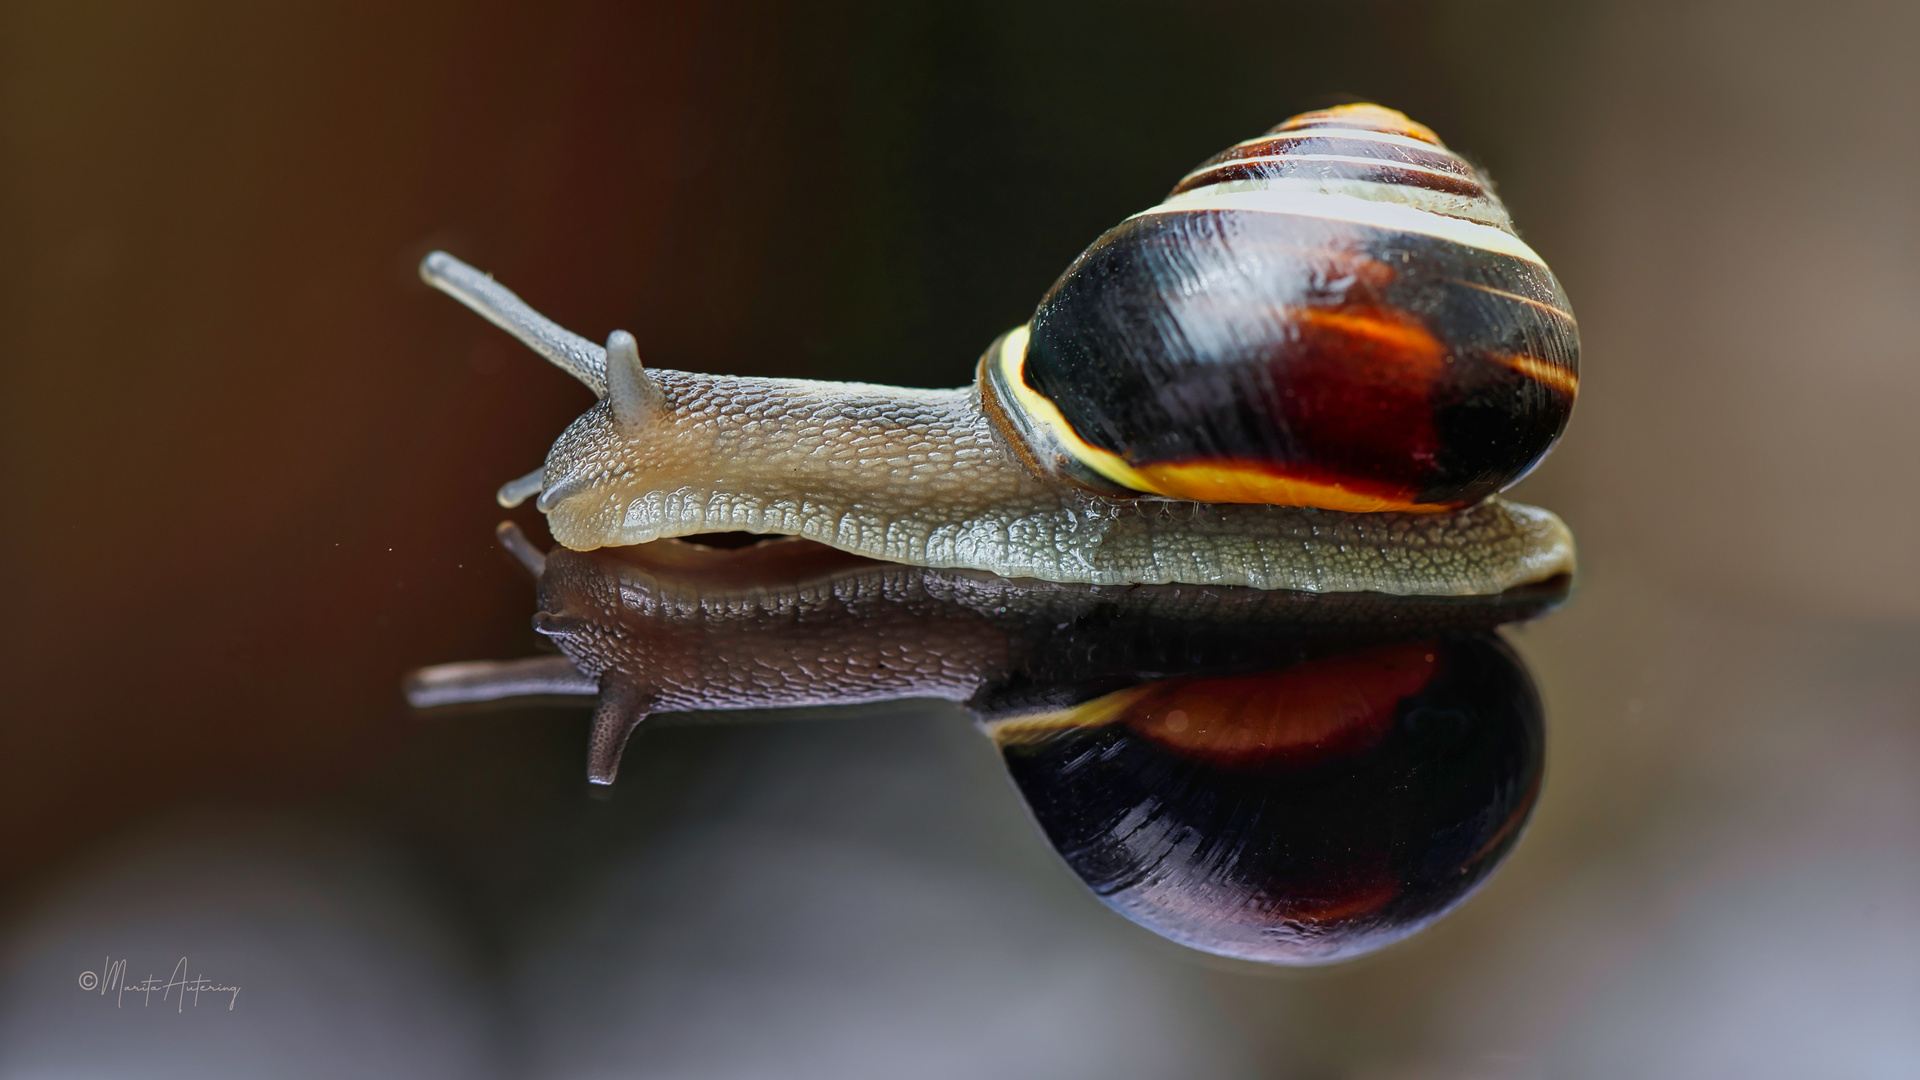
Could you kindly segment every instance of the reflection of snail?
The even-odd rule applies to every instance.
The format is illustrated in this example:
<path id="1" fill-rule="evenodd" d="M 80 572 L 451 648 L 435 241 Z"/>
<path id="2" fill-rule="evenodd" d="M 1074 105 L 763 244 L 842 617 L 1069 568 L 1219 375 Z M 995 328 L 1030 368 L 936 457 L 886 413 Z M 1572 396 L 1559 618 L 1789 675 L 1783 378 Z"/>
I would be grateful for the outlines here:
<path id="1" fill-rule="evenodd" d="M 944 570 L 880 563 L 791 537 L 730 549 L 672 540 L 585 554 L 560 548 L 544 556 L 511 524 L 501 526 L 502 542 L 539 575 L 540 607 L 534 626 L 558 645 L 563 657 L 447 665 L 422 670 L 408 681 L 408 699 L 423 707 L 539 694 L 599 695 L 588 775 L 597 783 L 611 783 L 628 733 L 650 713 L 842 705 L 915 698 L 942 698 L 994 716 L 1055 707 L 1162 677 L 1263 670 L 1359 642 L 1491 626 L 1532 616 L 1565 599 L 1566 576 L 1490 598 L 1329 595 L 1215 586 L 1099 586 L 1012 581 L 977 571 Z"/>
<path id="2" fill-rule="evenodd" d="M 557 441 L 543 470 L 501 489 L 509 505 L 536 493 L 556 539 L 579 550 L 715 531 L 796 534 L 872 558 L 1065 582 L 1241 584 L 1263 588 L 1487 595 L 1571 570 L 1571 537 L 1553 514 L 1492 498 L 1540 460 L 1565 425 L 1577 388 L 1577 333 L 1564 293 L 1539 257 L 1519 239 L 1484 179 L 1421 125 L 1374 105 L 1303 114 L 1202 164 L 1163 202 L 1104 234 L 1059 278 L 1029 322 L 988 347 L 974 388 L 941 391 L 644 370 L 632 335 L 617 331 L 603 350 L 547 321 L 489 278 L 441 252 L 426 257 L 422 275 L 526 342 L 604 397 Z"/>
<path id="3" fill-rule="evenodd" d="M 1394 599 L 1182 586 L 1111 587 L 1012 582 L 981 573 L 880 564 L 791 538 L 730 550 L 673 540 L 607 552 L 539 554 L 509 525 L 502 537 L 541 576 L 538 627 L 561 648 L 562 657 L 424 668 L 408 679 L 408 697 L 419 706 L 556 694 L 598 694 L 589 775 L 610 783 L 629 732 L 650 711 L 758 709 L 934 697 L 962 703 L 982 720 L 1040 826 L 1071 867 L 1115 909 L 1164 936 L 1207 951 L 1276 963 L 1318 963 L 1357 954 L 1412 932 L 1467 894 L 1510 848 L 1533 800 L 1541 768 L 1540 707 L 1523 669 L 1486 626 L 1535 614 L 1564 597 L 1565 580 L 1488 599 Z"/>

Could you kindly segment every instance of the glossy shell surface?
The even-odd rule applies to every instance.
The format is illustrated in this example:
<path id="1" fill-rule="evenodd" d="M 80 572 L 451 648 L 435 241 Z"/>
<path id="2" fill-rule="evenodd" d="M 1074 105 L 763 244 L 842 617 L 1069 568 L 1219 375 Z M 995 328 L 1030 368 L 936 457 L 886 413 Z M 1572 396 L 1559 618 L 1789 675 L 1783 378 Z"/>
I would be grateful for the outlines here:
<path id="1" fill-rule="evenodd" d="M 1471 504 L 1508 486 L 1538 463 L 1564 428 L 1577 393 L 1578 333 L 1566 295 L 1543 261 L 1519 237 L 1483 177 L 1423 127 L 1388 109 L 1354 106 L 1303 115 L 1212 158 L 1180 182 L 1166 201 L 1107 232 L 1075 262 L 1044 298 L 1030 323 L 998 342 L 982 363 L 991 398 L 1009 413 L 1041 466 L 1108 493 L 1136 492 L 1209 502 L 1261 502 L 1349 511 L 1440 510 Z"/>

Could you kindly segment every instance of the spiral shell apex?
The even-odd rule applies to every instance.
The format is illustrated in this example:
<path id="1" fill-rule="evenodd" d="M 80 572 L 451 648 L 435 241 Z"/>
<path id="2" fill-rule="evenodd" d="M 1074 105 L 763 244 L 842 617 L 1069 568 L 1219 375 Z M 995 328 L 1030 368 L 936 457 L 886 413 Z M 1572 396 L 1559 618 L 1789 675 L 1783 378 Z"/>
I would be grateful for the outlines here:
<path id="1" fill-rule="evenodd" d="M 1578 332 L 1566 295 L 1541 258 L 1521 240 L 1484 177 L 1422 125 L 1379 105 L 1356 105 L 1305 113 L 1212 157 L 1179 181 L 1165 202 L 1133 216 L 1098 239 L 1051 288 L 1028 325 L 1002 336 L 982 359 L 984 404 L 1032 467 L 1096 491 L 1217 502 L 1310 506 L 1349 512 L 1450 510 L 1476 502 L 1514 483 L 1545 455 L 1566 425 L 1578 388 Z"/>

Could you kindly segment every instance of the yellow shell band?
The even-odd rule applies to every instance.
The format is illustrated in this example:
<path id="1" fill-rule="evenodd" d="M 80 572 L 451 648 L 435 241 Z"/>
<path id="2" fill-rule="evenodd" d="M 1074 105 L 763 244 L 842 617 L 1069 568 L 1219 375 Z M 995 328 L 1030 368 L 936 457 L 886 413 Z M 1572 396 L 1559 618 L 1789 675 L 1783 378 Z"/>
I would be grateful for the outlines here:
<path id="1" fill-rule="evenodd" d="M 1148 478 L 1117 455 L 1083 440 L 1053 402 L 1033 390 L 1024 380 L 1024 361 L 1030 337 L 1030 326 L 1023 325 L 1005 335 L 995 362 L 1017 405 L 1031 421 L 1045 428 L 1067 453 L 1085 466 L 1114 483 L 1134 491 L 1163 494 Z"/>

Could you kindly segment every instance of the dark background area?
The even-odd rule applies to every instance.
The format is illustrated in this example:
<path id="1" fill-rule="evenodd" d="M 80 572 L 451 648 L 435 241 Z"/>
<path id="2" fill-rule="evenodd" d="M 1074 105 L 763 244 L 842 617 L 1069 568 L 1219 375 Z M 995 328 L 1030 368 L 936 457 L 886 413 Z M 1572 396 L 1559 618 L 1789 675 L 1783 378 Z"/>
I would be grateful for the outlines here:
<path id="1" fill-rule="evenodd" d="M 1583 397 L 1563 446 L 1517 495 L 1561 512 L 1582 542 L 1583 589 L 1570 610 L 1515 637 L 1541 680 L 1554 726 L 1548 788 L 1531 837 L 1481 901 L 1393 960 L 1292 980 L 1190 964 L 1257 1070 L 1283 1076 L 1528 1074 L 1540 1060 L 1622 1076 L 1616 1044 L 1566 1018 L 1596 1010 L 1661 1047 L 1632 1002 L 1658 1003 L 1683 1064 L 1739 1044 L 1744 1026 L 1849 985 L 1872 998 L 1843 1024 L 1778 1025 L 1756 1071 L 1833 1064 L 1838 1044 L 1873 1050 L 1850 1075 L 1894 1075 L 1920 1051 L 1890 1024 L 1920 993 L 1897 969 L 1915 948 L 1920 628 L 1915 408 L 1920 401 L 1920 21 L 1907 5 L 1457 3 L 658 4 L 0 4 L 0 463 L 9 500 L 0 779 L 0 908 L 21 934 L 116 847 L 174 820 L 343 822 L 394 852 L 483 984 L 514 961 L 526 921 L 641 836 L 720 818 L 757 760 L 825 761 L 804 735 L 701 729 L 651 732 L 611 804 L 583 794 L 584 725 L 577 714 L 511 712 L 423 723 L 399 699 L 400 675 L 425 662 L 530 654 L 531 589 L 493 544 L 494 487 L 532 468 L 590 395 L 414 276 L 420 255 L 441 247 L 490 272 L 560 323 L 594 339 L 626 327 L 653 366 L 929 385 L 964 384 L 980 349 L 1021 320 L 1078 250 L 1210 154 L 1304 109 L 1361 96 L 1405 110 L 1490 171 L 1527 239 L 1560 273 L 1583 324 Z M 1775 871 L 1863 901 L 1825 919 L 1811 959 L 1782 946 L 1762 909 L 1726 955 L 1775 958 L 1802 973 L 1776 1001 L 1682 1021 L 1723 991 L 1687 980 L 1707 967 L 1622 968 L 1618 955 L 1684 956 L 1690 918 Z M 1854 852 L 1866 868 L 1795 862 L 1800 853 Z M 1724 985 L 1773 984 L 1736 964 Z M 925 852 L 984 845 L 940 833 Z M 512 515 L 545 542 L 530 506 Z"/>

